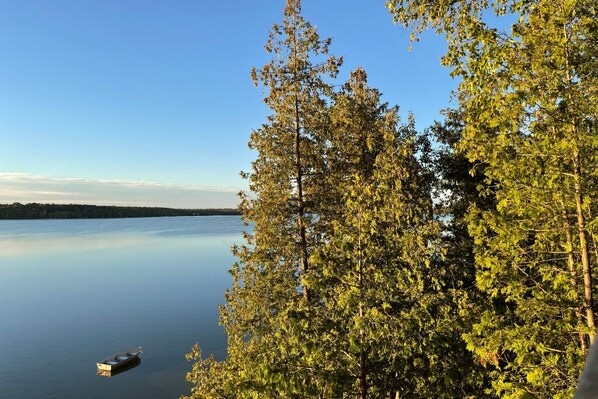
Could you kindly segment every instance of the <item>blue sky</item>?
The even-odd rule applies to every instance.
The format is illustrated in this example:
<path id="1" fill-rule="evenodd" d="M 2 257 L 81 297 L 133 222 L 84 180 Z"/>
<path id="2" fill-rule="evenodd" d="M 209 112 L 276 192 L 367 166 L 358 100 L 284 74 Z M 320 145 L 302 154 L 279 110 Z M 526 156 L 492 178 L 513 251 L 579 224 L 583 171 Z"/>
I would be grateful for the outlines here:
<path id="1" fill-rule="evenodd" d="M 235 192 L 247 186 L 238 173 L 248 169 L 255 154 L 246 148 L 251 129 L 260 127 L 269 111 L 262 102 L 262 88 L 254 88 L 249 76 L 250 69 L 268 62 L 268 55 L 263 48 L 272 24 L 281 20 L 284 0 L 104 1 L 76 0 L 38 0 L 22 1 L 0 0 L 0 202 L 104 203 L 185 207 L 215 207 L 236 205 Z M 409 53 L 408 31 L 394 25 L 381 0 L 302 0 L 304 17 L 318 27 L 321 37 L 333 37 L 332 52 L 345 57 L 340 82 L 358 65 L 367 69 L 370 84 L 383 92 L 385 101 L 400 105 L 403 116 L 412 111 L 421 130 L 440 117 L 439 110 L 450 105 L 450 95 L 456 84 L 438 62 L 445 49 L 443 39 L 427 32 Z"/>

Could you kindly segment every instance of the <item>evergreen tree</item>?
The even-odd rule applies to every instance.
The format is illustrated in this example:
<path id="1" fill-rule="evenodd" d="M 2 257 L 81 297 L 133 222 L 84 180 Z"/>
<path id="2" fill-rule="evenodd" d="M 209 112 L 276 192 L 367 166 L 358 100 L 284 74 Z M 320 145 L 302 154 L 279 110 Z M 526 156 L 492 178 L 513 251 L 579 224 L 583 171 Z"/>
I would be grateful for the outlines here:
<path id="1" fill-rule="evenodd" d="M 314 27 L 301 17 L 299 0 L 287 0 L 282 25 L 274 25 L 265 49 L 274 56 L 272 61 L 252 73 L 255 84 L 261 83 L 267 91 L 264 101 L 273 110 L 266 123 L 252 133 L 249 146 L 258 153 L 251 173 L 245 174 L 249 181 L 250 194 L 242 194 L 241 209 L 245 223 L 253 225 L 253 233 L 245 233 L 247 245 L 235 247 L 234 252 L 240 261 L 231 269 L 233 287 L 226 295 L 227 304 L 221 308 L 221 321 L 228 335 L 228 355 L 224 362 L 219 363 L 210 358 L 198 361 L 188 377 L 195 384 L 194 393 L 195 397 L 270 397 L 299 398 L 316 396 L 320 391 L 308 365 L 303 343 L 310 334 L 310 308 L 313 301 L 311 289 L 305 282 L 310 272 L 310 260 L 315 244 L 322 240 L 325 224 L 321 219 L 325 212 L 322 194 L 325 171 L 324 156 L 329 125 L 326 99 L 333 91 L 325 79 L 335 77 L 342 60 L 328 54 L 330 40 L 321 40 Z M 200 350 L 197 346 L 189 357 L 201 360 Z"/>
<path id="2" fill-rule="evenodd" d="M 472 298 L 457 294 L 473 281 L 473 254 L 466 273 L 460 264 L 442 259 L 439 252 L 447 244 L 440 241 L 440 223 L 433 215 L 432 189 L 435 181 L 432 169 L 431 149 L 426 137 L 417 135 L 412 116 L 407 124 L 400 126 L 396 109 L 380 102 L 380 92 L 367 86 L 365 71 L 356 69 L 342 91 L 335 96 L 331 108 L 332 134 L 327 158 L 334 196 L 339 202 L 329 238 L 313 259 L 320 274 L 312 274 L 314 290 L 322 301 L 316 309 L 319 328 L 313 357 L 321 364 L 322 379 L 331 388 L 326 397 L 388 398 L 393 397 L 428 398 L 475 397 L 484 388 L 481 366 L 474 363 L 461 338 L 468 324 L 460 321 L 469 310 L 464 304 L 471 304 Z"/>
<path id="3" fill-rule="evenodd" d="M 476 285 L 476 270 L 474 252 L 474 241 L 468 231 L 467 214 L 472 205 L 484 210 L 494 209 L 495 199 L 492 189 L 482 194 L 478 189 L 486 180 L 485 165 L 479 162 L 470 162 L 462 151 L 456 149 L 461 139 L 464 127 L 461 111 L 456 110 L 444 110 L 444 122 L 436 122 L 430 129 L 431 138 L 437 145 L 434 151 L 433 168 L 437 177 L 435 188 L 435 214 L 442 226 L 440 238 L 441 256 L 437 261 L 443 274 L 441 279 L 442 289 L 445 295 L 445 317 L 454 321 L 443 326 L 445 340 L 449 345 L 438 350 L 440 359 L 450 359 L 450 362 L 441 368 L 442 372 L 450 381 L 444 390 L 460 397 L 485 397 L 489 395 L 485 392 L 489 386 L 488 372 L 485 359 L 476 360 L 466 348 L 463 334 L 469 333 L 482 312 L 493 305 Z"/>
<path id="4" fill-rule="evenodd" d="M 382 228 L 377 229 L 376 224 L 384 225 L 375 209 L 386 204 L 387 196 L 404 176 L 407 181 L 407 174 L 395 153 L 400 151 L 400 139 L 411 140 L 411 135 L 399 138 L 397 109 L 380 103 L 380 92 L 367 86 L 366 72 L 358 67 L 340 93 L 336 94 L 330 110 L 332 125 L 329 149 L 327 156 L 331 193 L 337 212 L 332 220 L 330 236 L 314 257 L 320 273 L 312 275 L 313 285 L 321 300 L 316 319 L 321 323 L 319 331 L 318 361 L 324 364 L 324 380 L 333 388 L 328 397 L 380 397 L 393 390 L 391 381 L 395 381 L 392 353 L 397 334 L 392 331 L 398 326 L 389 309 L 393 301 L 386 299 L 385 287 L 394 285 L 399 268 L 392 267 L 394 253 L 385 245 L 397 236 L 386 236 Z M 412 156 L 412 142 L 404 142 L 405 160 Z M 413 124 L 403 128 L 402 132 L 414 133 Z M 383 166 L 391 175 L 383 176 Z M 384 165 L 385 155 L 392 164 Z M 387 213 L 390 209 L 377 209 L 381 213 Z M 387 217 L 386 226 L 393 222 Z M 385 184 L 383 190 L 377 184 Z M 397 258 L 395 264 L 401 264 Z"/>

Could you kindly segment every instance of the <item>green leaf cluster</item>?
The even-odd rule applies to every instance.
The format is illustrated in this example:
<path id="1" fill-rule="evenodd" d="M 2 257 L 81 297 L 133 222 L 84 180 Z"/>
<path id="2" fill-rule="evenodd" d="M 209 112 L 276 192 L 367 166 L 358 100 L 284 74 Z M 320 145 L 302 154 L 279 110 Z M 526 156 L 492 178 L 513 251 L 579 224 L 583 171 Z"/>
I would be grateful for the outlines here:
<path id="1" fill-rule="evenodd" d="M 463 121 L 463 134 L 453 146 L 473 163 L 482 165 L 484 178 L 479 183 L 479 192 L 495 200 L 495 206 L 482 208 L 476 203 L 470 204 L 466 218 L 474 246 L 477 288 L 490 300 L 490 306 L 480 307 L 473 329 L 464 336 L 470 349 L 492 370 L 492 394 L 507 398 L 517 398 L 529 395 L 539 398 L 572 397 L 587 349 L 595 334 L 595 280 L 597 258 L 595 232 L 596 214 L 591 205 L 596 203 L 597 135 L 596 129 L 598 76 L 596 67 L 598 23 L 596 1 L 552 0 L 439 1 L 397 0 L 386 3 L 396 21 L 413 29 L 414 37 L 428 27 L 446 35 L 448 50 L 443 61 L 461 81 L 457 94 Z"/>

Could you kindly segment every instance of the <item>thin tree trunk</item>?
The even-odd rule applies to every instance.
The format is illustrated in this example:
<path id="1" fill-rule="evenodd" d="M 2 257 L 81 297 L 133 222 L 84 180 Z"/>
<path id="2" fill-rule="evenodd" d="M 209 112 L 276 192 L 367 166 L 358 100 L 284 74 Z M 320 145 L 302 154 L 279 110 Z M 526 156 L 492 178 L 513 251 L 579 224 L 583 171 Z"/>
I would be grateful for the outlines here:
<path id="1" fill-rule="evenodd" d="M 360 371 L 359 375 L 360 389 L 360 399 L 366 399 L 368 391 L 367 376 L 368 372 L 367 367 L 367 352 L 365 347 L 365 343 L 363 327 L 360 327 Z M 362 231 L 361 224 L 361 210 L 359 210 L 358 241 L 358 246 L 359 250 L 358 255 L 358 263 L 359 293 L 360 297 L 359 302 L 359 316 L 363 321 L 363 298 L 364 284 L 363 261 L 363 254 L 361 240 Z"/>
<path id="2" fill-rule="evenodd" d="M 295 103 L 296 120 L 295 121 L 296 128 L 295 135 L 295 147 L 296 169 L 297 193 L 298 211 L 297 209 L 298 226 L 300 238 L 301 264 L 301 270 L 302 276 L 305 276 L 308 271 L 308 257 L 306 231 L 304 220 L 304 213 L 303 182 L 302 183 L 303 173 L 301 159 L 300 139 L 301 139 L 299 115 L 299 106 L 298 101 L 296 98 Z M 311 296 L 309 288 L 302 283 L 303 287 L 303 294 L 306 301 L 309 301 Z"/>
<path id="3" fill-rule="evenodd" d="M 367 379 L 367 353 L 362 346 L 360 356 L 360 399 L 367 399 L 368 388 Z"/>
<path id="4" fill-rule="evenodd" d="M 590 329 L 589 337 L 592 344 L 595 336 L 595 321 L 593 297 L 592 286 L 592 280 L 590 260 L 585 221 L 585 216 L 583 213 L 583 194 L 581 182 L 582 178 L 579 149 L 575 147 L 573 156 L 574 176 L 576 206 L 577 220 L 582 266 L 584 285 L 584 305 L 586 313 L 586 321 L 587 325 Z"/>
<path id="5" fill-rule="evenodd" d="M 303 278 L 306 274 L 308 270 L 308 257 L 306 233 L 304 215 L 303 180 L 303 172 L 301 154 L 301 139 L 300 112 L 299 101 L 297 97 L 295 99 L 295 160 L 297 192 L 297 223 L 299 232 L 301 260 L 301 274 L 302 278 L 303 294 L 306 301 L 310 301 L 310 294 L 309 289 L 305 286 Z"/>
<path id="6" fill-rule="evenodd" d="M 595 234 L 591 231 L 588 232 L 592 239 L 594 258 L 596 260 L 598 260 L 598 245 Z M 589 220 L 593 220 L 591 208 L 591 204 L 588 208 L 588 218 Z"/>
<path id="7" fill-rule="evenodd" d="M 592 287 L 592 279 L 589 252 L 585 222 L 585 216 L 583 213 L 583 198 L 582 179 L 581 158 L 579 148 L 579 126 L 578 120 L 573 119 L 573 124 L 572 129 L 574 144 L 574 148 L 572 156 L 575 194 L 578 232 L 581 256 L 584 285 L 584 305 L 586 313 L 586 323 L 590 330 L 589 335 L 591 345 L 593 343 L 595 335 L 595 320 Z M 566 78 L 569 84 L 573 84 L 573 77 L 570 59 L 569 46 L 569 35 L 567 23 L 563 23 L 564 45 L 564 54 Z M 568 99 L 570 104 L 575 104 L 569 92 Z"/>
<path id="8" fill-rule="evenodd" d="M 576 304 L 579 299 L 577 279 L 577 274 L 573 251 L 573 239 L 571 231 L 571 226 L 567 215 L 565 206 L 563 201 L 561 199 L 562 215 L 566 238 L 566 250 L 568 257 L 568 263 L 570 275 L 570 284 L 572 289 L 575 293 L 575 300 Z M 579 332 L 579 339 L 583 355 L 587 356 L 587 344 L 585 335 L 583 332 Z M 578 328 L 584 324 L 583 317 L 583 307 L 579 306 L 575 310 Z"/>
<path id="9" fill-rule="evenodd" d="M 295 99 L 294 103 L 295 113 L 294 117 L 295 121 L 295 166 L 297 190 L 297 224 L 300 242 L 301 264 L 301 283 L 303 290 L 303 296 L 306 301 L 310 301 L 311 297 L 309 288 L 304 284 L 304 277 L 307 273 L 309 268 L 308 261 L 308 247 L 306 235 L 304 199 L 303 196 L 303 171 L 301 155 L 301 124 L 299 100 L 299 87 L 295 87 Z M 298 73 L 297 69 L 297 54 L 296 31 L 294 29 L 293 34 L 294 72 L 296 77 Z M 300 7 L 300 2 L 296 0 L 296 7 Z M 296 82 L 296 86 L 300 83 Z"/>

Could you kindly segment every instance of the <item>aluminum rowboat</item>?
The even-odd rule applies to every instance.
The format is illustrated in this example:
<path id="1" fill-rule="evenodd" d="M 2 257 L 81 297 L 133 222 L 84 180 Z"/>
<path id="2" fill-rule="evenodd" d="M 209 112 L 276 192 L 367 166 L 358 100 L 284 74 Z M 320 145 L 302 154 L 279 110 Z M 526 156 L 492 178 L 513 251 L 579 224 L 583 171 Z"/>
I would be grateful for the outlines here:
<path id="1" fill-rule="evenodd" d="M 97 363 L 98 370 L 113 370 L 131 363 L 139 359 L 142 353 L 143 353 L 140 346 L 139 348 L 133 349 L 113 355 Z"/>

